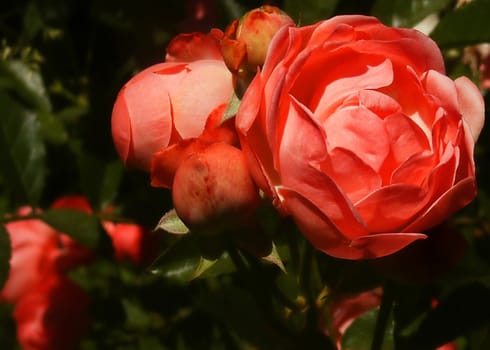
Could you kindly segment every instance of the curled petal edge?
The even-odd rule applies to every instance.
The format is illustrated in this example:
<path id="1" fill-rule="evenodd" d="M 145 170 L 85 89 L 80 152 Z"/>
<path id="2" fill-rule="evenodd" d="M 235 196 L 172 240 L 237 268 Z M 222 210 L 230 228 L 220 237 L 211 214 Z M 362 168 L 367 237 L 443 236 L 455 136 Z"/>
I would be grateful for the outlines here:
<path id="1" fill-rule="evenodd" d="M 484 125 L 484 101 L 481 92 L 471 80 L 466 77 L 461 77 L 455 80 L 455 83 L 458 95 L 458 101 L 463 118 L 469 126 L 474 141 L 476 142 Z"/>
<path id="2" fill-rule="evenodd" d="M 357 259 L 367 259 L 384 257 L 399 251 L 415 241 L 427 238 L 427 235 L 420 233 L 377 233 L 379 234 L 374 234 L 357 238 L 350 243 L 349 247 L 357 250 L 360 255 Z"/>
<path id="3" fill-rule="evenodd" d="M 476 195 L 476 182 L 474 177 L 469 177 L 460 181 L 453 187 L 447 191 L 438 199 L 423 213 L 419 217 L 402 231 L 422 231 L 439 224 L 456 212 L 471 202 Z"/>
<path id="4" fill-rule="evenodd" d="M 347 239 L 343 233 L 333 224 L 331 220 L 320 211 L 315 205 L 299 194 L 289 189 L 283 188 L 280 193 L 284 198 L 284 205 L 288 208 L 300 230 L 315 248 L 333 257 L 352 260 L 371 259 L 378 258 L 392 254 L 404 248 L 414 241 L 427 238 L 427 235 L 420 233 L 384 233 L 372 234 L 358 237 L 352 240 Z"/>

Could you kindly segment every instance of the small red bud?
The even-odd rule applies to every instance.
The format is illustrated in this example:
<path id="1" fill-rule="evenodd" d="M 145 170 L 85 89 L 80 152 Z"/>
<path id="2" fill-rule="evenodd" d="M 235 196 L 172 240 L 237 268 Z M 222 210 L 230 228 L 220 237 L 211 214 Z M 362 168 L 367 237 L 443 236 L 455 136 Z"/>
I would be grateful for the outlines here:
<path id="1" fill-rule="evenodd" d="M 235 229 L 247 221 L 254 212 L 259 203 L 258 191 L 250 176 L 243 153 L 238 149 L 226 143 L 214 143 L 203 150 L 192 154 L 182 162 L 175 174 L 173 185 L 173 204 L 178 215 L 181 219 L 192 231 L 212 234 Z"/>
<path id="2" fill-rule="evenodd" d="M 279 29 L 285 26 L 294 26 L 294 21 L 286 14 L 278 8 L 273 6 L 265 5 L 262 7 L 249 11 L 239 20 L 235 20 L 226 28 L 224 37 L 221 42 L 221 49 L 225 62 L 230 70 L 235 74 L 242 75 L 244 71 L 248 71 L 255 72 L 258 67 L 263 65 L 271 39 Z"/>

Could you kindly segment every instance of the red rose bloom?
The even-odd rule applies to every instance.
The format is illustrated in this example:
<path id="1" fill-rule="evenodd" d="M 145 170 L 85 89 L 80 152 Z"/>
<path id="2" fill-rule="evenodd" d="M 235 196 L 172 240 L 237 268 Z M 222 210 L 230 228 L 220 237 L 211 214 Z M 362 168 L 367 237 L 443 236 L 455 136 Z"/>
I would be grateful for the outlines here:
<path id="1" fill-rule="evenodd" d="M 446 219 L 471 201 L 476 195 L 475 167 L 473 157 L 474 145 L 483 125 L 484 105 L 480 91 L 469 79 L 462 77 L 453 81 L 445 75 L 442 55 L 433 40 L 415 30 L 388 27 L 371 17 L 354 15 L 337 17 L 301 28 L 283 28 L 273 39 L 262 71 L 258 73 L 246 91 L 237 115 L 237 127 L 254 177 L 260 188 L 272 197 L 279 210 L 292 216 L 304 234 L 317 249 L 336 257 L 351 259 L 375 258 L 394 253 L 414 241 L 426 237 L 422 232 Z"/>

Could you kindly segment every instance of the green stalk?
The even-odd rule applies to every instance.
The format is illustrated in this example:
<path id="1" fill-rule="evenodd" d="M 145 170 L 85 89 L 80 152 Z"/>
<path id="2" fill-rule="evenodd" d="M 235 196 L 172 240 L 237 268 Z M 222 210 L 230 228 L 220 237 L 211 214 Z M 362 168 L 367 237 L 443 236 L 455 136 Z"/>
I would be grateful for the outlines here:
<path id="1" fill-rule="evenodd" d="M 383 294 L 381 304 L 377 318 L 373 337 L 371 345 L 371 350 L 381 350 L 383 345 L 384 337 L 388 323 L 390 315 L 394 301 L 394 292 L 392 287 L 388 281 L 384 286 L 383 290 Z"/>

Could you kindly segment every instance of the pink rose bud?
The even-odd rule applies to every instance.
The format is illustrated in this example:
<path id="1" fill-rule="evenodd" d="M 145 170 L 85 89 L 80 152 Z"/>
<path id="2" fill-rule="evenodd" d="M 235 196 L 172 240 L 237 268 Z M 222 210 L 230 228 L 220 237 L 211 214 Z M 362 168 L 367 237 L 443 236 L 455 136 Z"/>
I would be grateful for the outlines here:
<path id="1" fill-rule="evenodd" d="M 234 126 L 234 119 L 229 119 L 222 123 L 221 118 L 223 114 L 224 108 L 215 110 L 208 118 L 206 124 L 205 129 L 198 138 L 186 139 L 175 143 L 153 154 L 151 166 L 151 186 L 158 187 L 172 188 L 173 181 L 176 171 L 180 165 L 188 156 L 201 150 L 213 143 L 224 142 L 233 145 L 238 144 L 238 141 Z"/>
<path id="2" fill-rule="evenodd" d="M 219 233 L 239 226 L 250 218 L 258 205 L 259 201 L 258 191 L 250 177 L 244 156 L 240 150 L 226 143 L 214 143 L 202 150 L 191 155 L 182 162 L 176 172 L 173 184 L 173 202 L 177 213 L 182 220 L 191 230 L 208 233 Z"/>
<path id="3" fill-rule="evenodd" d="M 168 62 L 156 64 L 142 71 L 126 83 L 119 93 L 112 111 L 112 134 L 117 152 L 126 165 L 149 171 L 153 153 L 181 140 L 199 137 L 204 130 L 208 118 L 219 109 L 223 113 L 231 98 L 233 91 L 232 76 L 221 59 L 201 59 L 191 62 Z M 174 42 L 170 53 L 173 60 L 189 60 L 197 57 L 197 51 L 192 49 L 193 43 L 201 49 L 214 40 L 209 37 L 196 37 L 189 42 L 185 42 L 184 37 Z M 219 53 L 210 45 L 208 55 Z"/>
<path id="4" fill-rule="evenodd" d="M 265 5 L 245 14 L 241 19 L 233 21 L 227 28 L 225 32 L 225 37 L 222 41 L 222 52 L 226 63 L 229 69 L 234 73 L 241 74 L 240 70 L 256 71 L 258 66 L 262 66 L 265 60 L 270 41 L 276 32 L 284 26 L 294 26 L 293 20 L 286 14 L 278 8 L 273 6 Z"/>

